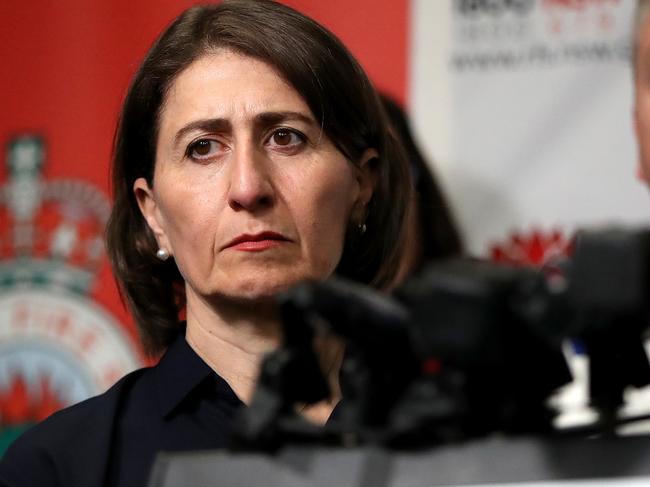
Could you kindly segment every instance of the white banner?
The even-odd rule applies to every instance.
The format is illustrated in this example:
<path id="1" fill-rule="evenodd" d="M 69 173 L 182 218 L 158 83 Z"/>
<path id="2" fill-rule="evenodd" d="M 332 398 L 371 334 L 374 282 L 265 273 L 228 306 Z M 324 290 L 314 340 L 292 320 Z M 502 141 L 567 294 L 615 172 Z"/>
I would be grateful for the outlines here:
<path id="1" fill-rule="evenodd" d="M 496 246 L 505 252 L 514 241 L 531 260 L 531 245 L 547 247 L 567 239 L 575 228 L 611 223 L 640 224 L 650 223 L 650 195 L 644 185 L 636 179 L 636 147 L 632 127 L 631 24 L 636 0 L 412 0 L 411 74 L 410 105 L 416 132 L 442 180 L 472 254 L 487 255 Z"/>

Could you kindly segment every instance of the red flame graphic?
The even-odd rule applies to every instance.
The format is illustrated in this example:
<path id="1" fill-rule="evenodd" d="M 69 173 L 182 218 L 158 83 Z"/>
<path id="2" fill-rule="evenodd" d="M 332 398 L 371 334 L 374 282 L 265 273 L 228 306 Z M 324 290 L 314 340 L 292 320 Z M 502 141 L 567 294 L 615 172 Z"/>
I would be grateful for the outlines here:
<path id="1" fill-rule="evenodd" d="M 39 422 L 66 406 L 51 386 L 50 382 L 50 378 L 45 376 L 40 378 L 40 389 L 37 395 L 31 396 L 24 380 L 21 376 L 14 376 L 8 389 L 0 391 L 0 419 L 3 426 L 16 425 Z"/>
<path id="2" fill-rule="evenodd" d="M 550 259 L 569 256 L 571 253 L 573 245 L 573 240 L 564 236 L 560 230 L 554 230 L 547 234 L 538 230 L 533 230 L 530 234 L 526 235 L 518 233 L 513 234 L 508 240 L 502 243 L 493 245 L 491 249 L 491 257 L 493 261 L 507 263 L 517 265 L 532 265 L 541 266 L 548 262 Z"/>

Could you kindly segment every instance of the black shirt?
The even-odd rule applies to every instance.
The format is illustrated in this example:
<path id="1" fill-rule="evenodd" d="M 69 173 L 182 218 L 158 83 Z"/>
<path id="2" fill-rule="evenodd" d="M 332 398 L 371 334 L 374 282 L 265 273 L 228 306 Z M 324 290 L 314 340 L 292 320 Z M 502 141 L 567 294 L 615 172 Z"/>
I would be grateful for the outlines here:
<path id="1" fill-rule="evenodd" d="M 59 412 L 28 431 L 11 446 L 0 463 L 0 485 L 15 487 L 86 487 L 141 487 L 145 486 L 156 454 L 161 451 L 181 451 L 223 448 L 227 443 L 236 411 L 242 404 L 227 383 L 212 370 L 188 345 L 182 332 L 155 367 L 138 370 L 126 376 L 105 393 Z"/>

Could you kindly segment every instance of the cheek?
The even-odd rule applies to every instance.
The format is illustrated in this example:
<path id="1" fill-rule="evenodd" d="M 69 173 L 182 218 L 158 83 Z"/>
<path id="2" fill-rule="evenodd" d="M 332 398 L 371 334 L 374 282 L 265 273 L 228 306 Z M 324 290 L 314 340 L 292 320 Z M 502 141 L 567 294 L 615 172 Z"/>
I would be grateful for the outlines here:
<path id="1" fill-rule="evenodd" d="M 186 270 L 199 270 L 208 268 L 206 260 L 213 254 L 212 249 L 217 228 L 216 216 L 220 212 L 215 208 L 216 200 L 194 185 L 192 190 L 183 190 L 182 185 L 177 183 L 173 191 L 161 192 L 160 205 L 160 211 L 163 222 L 163 228 L 171 246 L 178 266 L 182 273 Z"/>
<path id="2" fill-rule="evenodd" d="M 321 182 L 316 186 L 311 185 L 311 191 L 303 191 L 301 197 L 296 199 L 294 215 L 303 241 L 303 247 L 317 267 L 327 267 L 331 273 L 337 265 L 341 255 L 346 231 L 355 195 L 356 182 L 347 163 L 336 172 L 325 174 L 315 175 L 309 180 Z"/>

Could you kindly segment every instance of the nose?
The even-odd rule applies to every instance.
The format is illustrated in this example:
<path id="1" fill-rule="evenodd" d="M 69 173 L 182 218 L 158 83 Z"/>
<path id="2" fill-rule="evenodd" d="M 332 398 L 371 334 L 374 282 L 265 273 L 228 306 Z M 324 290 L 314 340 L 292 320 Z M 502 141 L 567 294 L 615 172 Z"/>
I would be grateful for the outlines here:
<path id="1" fill-rule="evenodd" d="M 235 211 L 245 210 L 251 212 L 255 212 L 273 205 L 275 198 L 274 187 L 270 173 L 270 169 L 264 156 L 252 147 L 239 147 L 234 151 L 231 168 L 230 183 L 228 194 L 228 204 Z"/>

